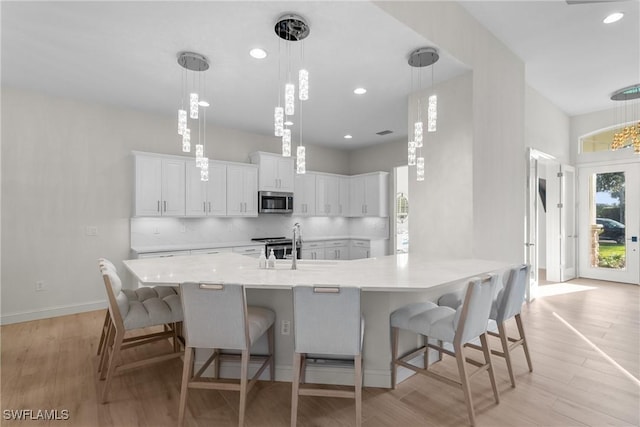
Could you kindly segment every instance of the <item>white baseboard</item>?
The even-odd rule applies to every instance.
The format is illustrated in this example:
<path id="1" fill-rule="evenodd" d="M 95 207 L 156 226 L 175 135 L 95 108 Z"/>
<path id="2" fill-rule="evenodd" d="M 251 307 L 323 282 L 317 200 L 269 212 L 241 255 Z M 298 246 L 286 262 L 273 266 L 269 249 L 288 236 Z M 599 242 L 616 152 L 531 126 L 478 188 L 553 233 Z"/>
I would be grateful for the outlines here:
<path id="1" fill-rule="evenodd" d="M 106 301 L 98 301 L 96 302 L 86 303 L 82 304 L 65 306 L 61 306 L 40 310 L 17 313 L 5 314 L 3 313 L 0 317 L 0 325 L 4 325 L 29 321 L 74 314 L 103 309 L 107 307 Z"/>

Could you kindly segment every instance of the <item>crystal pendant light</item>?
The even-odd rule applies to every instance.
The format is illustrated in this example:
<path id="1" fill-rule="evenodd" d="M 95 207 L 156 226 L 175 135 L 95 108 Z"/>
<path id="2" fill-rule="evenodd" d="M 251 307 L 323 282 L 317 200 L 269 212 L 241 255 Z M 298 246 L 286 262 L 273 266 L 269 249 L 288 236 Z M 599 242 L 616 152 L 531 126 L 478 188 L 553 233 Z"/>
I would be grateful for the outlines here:
<path id="1" fill-rule="evenodd" d="M 299 99 L 305 101 L 303 100 L 308 100 L 309 82 L 309 75 L 307 70 L 301 69 L 299 72 Z"/>
<path id="2" fill-rule="evenodd" d="M 302 103 L 299 107 L 295 107 L 296 95 L 296 89 L 300 101 L 308 101 L 309 93 L 309 71 L 303 68 L 298 69 L 297 89 L 294 82 L 295 75 L 293 71 L 294 67 L 293 63 L 296 58 L 292 54 L 292 46 L 295 41 L 300 48 L 299 60 L 302 66 L 304 59 L 303 41 L 310 34 L 310 28 L 302 17 L 294 14 L 287 14 L 280 17 L 275 24 L 274 31 L 279 38 L 279 51 L 285 55 L 279 55 L 278 84 L 278 105 L 274 111 L 274 136 L 282 136 L 282 155 L 287 157 L 291 156 L 291 129 L 285 129 L 285 120 L 289 122 L 289 117 L 298 114 L 302 114 Z M 304 171 L 304 151 L 303 149 L 302 168 L 296 169 Z M 279 106 L 282 94 L 284 94 L 283 107 Z M 302 123 L 300 119 L 300 135 L 302 135 Z M 285 49 L 280 49 L 283 42 L 286 44 Z M 282 91 L 281 81 L 286 82 Z M 284 67 L 281 66 L 284 61 Z M 302 140 L 299 145 L 302 146 Z"/>
<path id="3" fill-rule="evenodd" d="M 200 166 L 201 172 L 201 181 L 209 181 L 209 177 L 208 158 L 204 157 L 203 157 L 201 161 L 201 168 Z"/>
<path id="4" fill-rule="evenodd" d="M 424 181 L 425 177 L 425 159 L 422 153 L 422 149 L 425 143 L 424 126 L 422 119 L 422 106 L 421 97 L 423 96 L 422 89 L 422 77 L 419 73 L 419 85 L 417 95 L 414 91 L 413 82 L 413 69 L 421 69 L 428 66 L 432 66 L 439 58 L 438 51 L 432 47 L 417 48 L 409 54 L 408 64 L 412 67 L 411 84 L 411 94 L 417 98 L 416 105 L 416 119 L 413 126 L 413 140 L 408 141 L 407 154 L 408 166 L 416 165 L 416 177 L 417 181 Z M 431 132 L 436 132 L 437 110 L 437 95 L 432 95 L 428 97 L 426 131 Z M 433 69 L 432 67 L 431 79 L 432 79 L 431 85 L 433 88 Z"/>
<path id="5" fill-rule="evenodd" d="M 201 169 L 201 181 L 208 181 L 208 160 L 205 156 L 206 138 L 206 108 L 209 104 L 205 100 L 206 80 L 201 78 L 200 72 L 208 70 L 209 66 L 208 60 L 205 56 L 191 52 L 179 52 L 177 58 L 178 64 L 183 68 L 182 79 L 182 101 L 181 106 L 178 110 L 178 134 L 182 136 L 182 152 L 190 152 L 192 136 L 196 142 L 195 165 Z M 189 105 L 188 114 L 184 104 L 187 97 Z M 200 112 L 200 107 L 204 108 Z"/>
<path id="6" fill-rule="evenodd" d="M 184 131 L 187 127 L 187 114 L 186 110 L 180 109 L 178 111 L 178 133 L 179 135 L 183 135 Z"/>
<path id="7" fill-rule="evenodd" d="M 427 124 L 428 122 L 427 128 L 428 132 L 436 132 L 437 116 L 437 95 L 431 95 L 428 99 L 428 113 Z"/>
<path id="8" fill-rule="evenodd" d="M 279 137 L 283 137 L 284 127 L 284 109 L 281 107 L 275 107 L 274 114 L 274 130 L 275 136 Z"/>
<path id="9" fill-rule="evenodd" d="M 418 149 L 419 148 L 423 147 L 423 123 L 420 121 L 414 123 L 414 137 L 415 145 Z"/>
<path id="10" fill-rule="evenodd" d="M 306 172 L 306 160 L 305 147 L 303 146 L 298 146 L 297 149 L 296 168 L 296 172 L 299 174 L 305 174 Z"/>
<path id="11" fill-rule="evenodd" d="M 418 157 L 416 160 L 416 180 L 419 181 L 424 181 L 425 176 L 425 172 L 424 165 L 425 167 L 424 161 L 424 157 Z"/>
<path id="12" fill-rule="evenodd" d="M 633 147 L 634 154 L 640 154 L 640 120 L 637 119 L 640 117 L 640 101 L 632 101 L 640 98 L 640 84 L 631 86 L 620 89 L 613 93 L 610 98 L 613 101 L 624 101 L 620 115 L 616 114 L 617 118 L 616 123 L 620 125 L 614 134 L 610 147 L 613 151 L 629 147 Z"/>
<path id="13" fill-rule="evenodd" d="M 183 132 L 182 137 L 182 151 L 185 152 L 190 152 L 191 150 L 190 137 L 190 129 L 186 128 Z"/>
<path id="14" fill-rule="evenodd" d="M 411 166 L 415 166 L 416 164 L 416 146 L 415 141 L 409 141 L 408 144 L 408 165 Z"/>
<path id="15" fill-rule="evenodd" d="M 284 111 L 287 116 L 291 116 L 294 115 L 295 90 L 295 86 L 291 83 L 287 83 L 285 86 L 285 90 L 284 99 L 285 104 Z"/>
<path id="16" fill-rule="evenodd" d="M 287 128 L 288 129 L 284 129 L 283 133 L 282 142 L 282 155 L 285 157 L 290 157 L 291 155 L 291 130 Z"/>

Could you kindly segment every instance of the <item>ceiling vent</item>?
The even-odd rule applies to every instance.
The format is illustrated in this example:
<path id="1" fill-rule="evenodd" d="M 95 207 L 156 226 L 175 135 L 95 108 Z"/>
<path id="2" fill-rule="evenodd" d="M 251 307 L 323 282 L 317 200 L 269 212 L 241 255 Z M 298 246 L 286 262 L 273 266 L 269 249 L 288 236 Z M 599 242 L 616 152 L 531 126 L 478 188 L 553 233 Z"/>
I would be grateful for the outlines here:
<path id="1" fill-rule="evenodd" d="M 389 130 L 385 130 L 378 132 L 375 134 L 382 136 L 387 135 L 393 133 L 393 131 Z"/>

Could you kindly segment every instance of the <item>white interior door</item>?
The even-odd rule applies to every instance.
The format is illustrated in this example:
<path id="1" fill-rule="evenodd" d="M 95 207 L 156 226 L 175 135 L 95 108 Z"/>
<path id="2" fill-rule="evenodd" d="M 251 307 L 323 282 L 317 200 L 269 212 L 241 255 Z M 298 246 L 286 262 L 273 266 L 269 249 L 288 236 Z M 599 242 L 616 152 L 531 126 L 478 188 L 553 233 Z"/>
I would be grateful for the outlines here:
<path id="1" fill-rule="evenodd" d="M 560 281 L 566 281 L 576 277 L 576 252 L 577 248 L 576 233 L 576 193 L 575 195 L 576 177 L 575 168 L 567 165 L 560 165 L 560 254 Z"/>
<path id="2" fill-rule="evenodd" d="M 539 168 L 538 151 L 529 147 L 528 151 L 527 186 L 527 196 L 525 222 L 525 244 L 524 251 L 525 257 L 525 262 L 531 266 L 530 270 L 529 285 L 526 291 L 526 299 L 529 303 L 537 297 L 539 263 L 538 258 L 538 198 Z"/>
<path id="3" fill-rule="evenodd" d="M 640 234 L 640 163 L 631 163 L 580 167 L 578 173 L 579 177 L 578 184 L 579 214 L 578 218 L 579 232 L 579 276 L 584 277 L 629 283 L 640 284 L 640 255 L 638 239 Z"/>

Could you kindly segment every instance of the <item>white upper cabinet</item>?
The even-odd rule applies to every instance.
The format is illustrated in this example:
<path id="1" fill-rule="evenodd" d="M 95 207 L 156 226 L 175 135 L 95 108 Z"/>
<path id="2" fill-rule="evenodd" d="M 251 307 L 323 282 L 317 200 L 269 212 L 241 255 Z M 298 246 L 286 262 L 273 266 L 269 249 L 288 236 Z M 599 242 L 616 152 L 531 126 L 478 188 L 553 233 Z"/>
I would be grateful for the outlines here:
<path id="1" fill-rule="evenodd" d="M 135 197 L 134 216 L 185 216 L 185 161 L 183 160 L 136 154 L 135 159 Z"/>
<path id="2" fill-rule="evenodd" d="M 304 174 L 296 174 L 294 181 L 294 215 L 305 216 L 316 216 L 316 174 L 308 172 Z"/>
<path id="3" fill-rule="evenodd" d="M 326 175 L 320 173 L 316 175 L 316 214 L 319 216 L 335 216 L 340 215 L 339 208 L 339 178 L 334 175 Z"/>
<path id="4" fill-rule="evenodd" d="M 338 176 L 338 201 L 337 214 L 340 216 L 348 216 L 350 212 L 350 177 L 344 176 Z"/>
<path id="5" fill-rule="evenodd" d="M 251 163 L 259 165 L 259 173 L 258 186 L 260 191 L 290 192 L 294 192 L 294 159 L 291 157 L 284 157 L 278 154 L 263 152 L 255 152 L 250 155 Z"/>
<path id="6" fill-rule="evenodd" d="M 375 172 L 367 174 L 357 175 L 351 177 L 350 193 L 350 216 L 357 217 L 369 216 L 388 217 L 387 195 L 388 193 L 388 172 Z"/>
<path id="7" fill-rule="evenodd" d="M 201 180 L 201 170 L 195 164 L 195 160 L 188 160 L 185 162 L 186 172 L 186 216 L 200 217 L 207 216 L 225 216 L 227 213 L 226 205 L 227 201 L 227 168 L 226 164 L 209 160 L 209 180 L 205 182 Z"/>
<path id="8" fill-rule="evenodd" d="M 227 165 L 227 216 L 258 216 L 257 202 L 258 194 L 258 168 L 253 165 Z"/>

